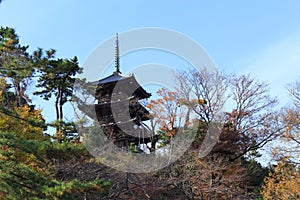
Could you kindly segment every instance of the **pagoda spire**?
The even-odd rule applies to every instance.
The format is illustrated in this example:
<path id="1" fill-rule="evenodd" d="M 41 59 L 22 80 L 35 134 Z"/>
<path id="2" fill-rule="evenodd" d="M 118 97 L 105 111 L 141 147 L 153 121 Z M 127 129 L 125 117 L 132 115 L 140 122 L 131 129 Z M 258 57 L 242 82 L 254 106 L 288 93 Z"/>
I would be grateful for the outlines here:
<path id="1" fill-rule="evenodd" d="M 118 33 L 116 33 L 115 44 L 115 72 L 122 73 L 120 72 L 119 59 L 119 44 L 118 37 Z"/>

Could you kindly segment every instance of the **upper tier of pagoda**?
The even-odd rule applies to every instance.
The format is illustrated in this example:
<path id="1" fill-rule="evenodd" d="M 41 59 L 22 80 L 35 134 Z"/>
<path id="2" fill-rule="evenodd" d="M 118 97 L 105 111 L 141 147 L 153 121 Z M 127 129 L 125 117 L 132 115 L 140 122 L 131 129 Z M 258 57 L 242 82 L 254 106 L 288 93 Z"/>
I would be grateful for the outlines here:
<path id="1" fill-rule="evenodd" d="M 133 96 L 138 99 L 143 99 L 151 97 L 151 93 L 146 92 L 139 84 L 136 80 L 134 76 L 135 75 L 129 74 L 131 75 L 126 76 L 118 72 L 114 72 L 113 74 L 109 76 L 99 80 L 92 83 L 93 85 L 97 85 L 97 89 L 95 94 L 95 98 L 98 99 L 99 103 L 104 103 L 111 100 L 112 95 L 115 95 L 116 99 L 118 97 L 116 96 L 121 96 L 129 98 Z M 113 94 L 117 92 L 119 94 Z M 117 89 L 114 88 L 116 87 Z"/>

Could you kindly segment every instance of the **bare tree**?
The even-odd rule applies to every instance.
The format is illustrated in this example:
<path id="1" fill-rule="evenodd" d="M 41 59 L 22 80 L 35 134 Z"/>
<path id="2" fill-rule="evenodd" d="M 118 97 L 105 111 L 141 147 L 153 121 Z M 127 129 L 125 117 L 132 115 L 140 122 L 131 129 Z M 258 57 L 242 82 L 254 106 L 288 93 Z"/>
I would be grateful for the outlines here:
<path id="1" fill-rule="evenodd" d="M 299 137 L 300 129 L 300 80 L 299 80 L 288 85 L 288 91 L 291 97 L 293 102 L 292 106 L 288 107 L 285 109 L 286 113 L 285 112 L 286 122 L 286 132 L 285 136 L 290 138 L 299 145 L 300 145 L 300 135 Z"/>
<path id="2" fill-rule="evenodd" d="M 198 116 L 200 120 L 208 124 L 214 120 L 219 120 L 219 118 L 217 119 L 217 115 L 219 114 L 223 107 L 227 99 L 226 92 L 227 88 L 225 76 L 217 71 L 208 71 L 205 67 L 199 71 L 191 69 L 191 70 L 183 72 L 179 72 L 177 75 L 178 85 L 177 89 L 179 96 L 185 100 L 185 105 L 190 109 Z"/>
<path id="3" fill-rule="evenodd" d="M 300 163 L 299 159 L 300 153 L 299 146 L 300 148 L 300 92 L 300 79 L 292 83 L 288 84 L 287 89 L 289 94 L 291 98 L 291 104 L 284 107 L 282 110 L 280 117 L 281 117 L 281 121 L 284 127 L 284 134 L 282 134 L 281 141 L 282 143 L 273 149 L 274 156 L 276 159 L 280 159 L 283 157 L 289 157 L 295 162 Z M 281 145 L 284 144 L 286 145 Z"/>
<path id="4" fill-rule="evenodd" d="M 288 85 L 288 89 L 287 87 L 289 93 L 293 99 L 294 103 L 294 105 L 298 108 L 300 107 L 299 103 L 300 105 L 300 79 L 296 81 L 295 82 Z"/>
<path id="5" fill-rule="evenodd" d="M 227 113 L 227 125 L 229 124 L 232 128 L 231 133 L 238 134 L 239 151 L 236 152 L 236 156 L 232 158 L 233 160 L 245 155 L 249 152 L 254 151 L 264 146 L 264 145 L 278 136 L 282 129 L 278 119 L 278 113 L 274 112 L 273 108 L 277 103 L 277 99 L 270 96 L 269 91 L 269 85 L 266 83 L 258 81 L 248 75 L 243 75 L 239 76 L 232 76 L 229 82 L 231 90 L 232 97 L 234 104 L 234 108 L 231 113 Z"/>

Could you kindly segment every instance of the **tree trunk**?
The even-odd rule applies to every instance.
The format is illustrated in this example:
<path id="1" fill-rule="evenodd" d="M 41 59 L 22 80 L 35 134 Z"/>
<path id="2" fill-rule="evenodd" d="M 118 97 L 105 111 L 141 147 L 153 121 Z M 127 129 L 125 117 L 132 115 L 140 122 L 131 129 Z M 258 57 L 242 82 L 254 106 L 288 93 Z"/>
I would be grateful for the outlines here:
<path id="1" fill-rule="evenodd" d="M 13 84 L 14 84 L 16 98 L 17 100 L 17 106 L 20 107 L 22 106 L 22 101 L 21 88 L 18 82 L 15 80 Z"/>
<path id="2" fill-rule="evenodd" d="M 56 115 L 56 119 L 57 123 L 59 119 L 60 118 L 58 105 L 59 101 L 59 94 L 57 94 L 55 103 Z M 58 132 L 60 130 L 59 126 L 56 126 L 56 131 Z"/>
<path id="3" fill-rule="evenodd" d="M 59 100 L 59 109 L 60 117 L 59 115 L 60 119 L 59 117 L 60 121 L 63 121 L 63 104 L 62 100 L 63 102 L 62 97 L 62 90 L 60 90 L 59 95 L 60 95 Z"/>
<path id="4" fill-rule="evenodd" d="M 185 118 L 184 129 L 184 130 L 188 129 L 189 122 L 190 118 L 190 114 L 191 108 L 189 105 L 188 110 Z"/>

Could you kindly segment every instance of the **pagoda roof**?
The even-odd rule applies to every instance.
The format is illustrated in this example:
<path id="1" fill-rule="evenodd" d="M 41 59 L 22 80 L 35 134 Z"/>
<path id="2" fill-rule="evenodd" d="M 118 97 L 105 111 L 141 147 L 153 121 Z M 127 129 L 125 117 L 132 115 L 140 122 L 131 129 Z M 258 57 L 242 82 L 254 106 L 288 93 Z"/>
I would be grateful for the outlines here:
<path id="1" fill-rule="evenodd" d="M 115 71 L 112 75 L 108 76 L 97 81 L 91 82 L 91 84 L 96 86 L 99 85 L 106 85 L 115 84 L 119 81 L 127 81 L 127 80 L 131 82 L 131 84 L 138 85 L 137 90 L 135 93 L 137 95 L 144 98 L 149 98 L 151 95 L 151 93 L 146 92 L 139 84 L 136 80 L 134 74 L 124 75 L 121 72 Z"/>
<path id="2" fill-rule="evenodd" d="M 109 83 L 118 82 L 118 81 L 128 79 L 133 77 L 133 75 L 126 75 L 128 76 L 121 74 L 123 73 L 117 72 L 113 72 L 113 74 L 97 81 L 92 82 L 93 85 L 100 85 Z"/>

